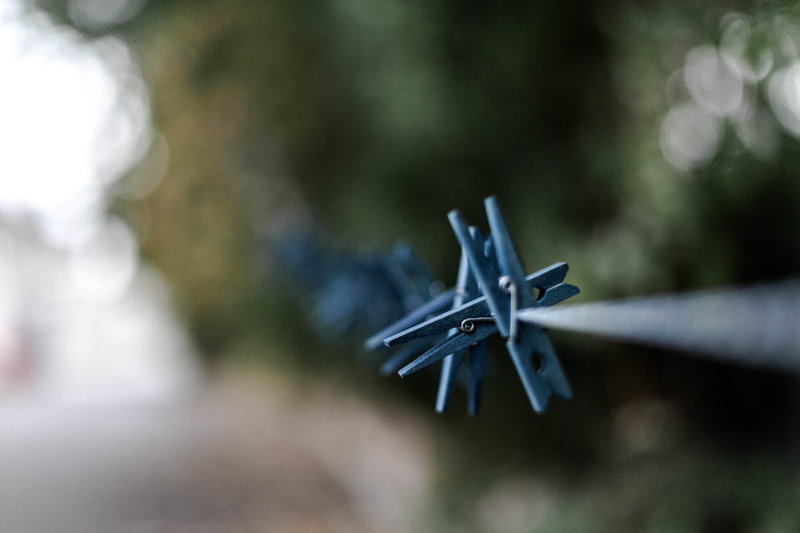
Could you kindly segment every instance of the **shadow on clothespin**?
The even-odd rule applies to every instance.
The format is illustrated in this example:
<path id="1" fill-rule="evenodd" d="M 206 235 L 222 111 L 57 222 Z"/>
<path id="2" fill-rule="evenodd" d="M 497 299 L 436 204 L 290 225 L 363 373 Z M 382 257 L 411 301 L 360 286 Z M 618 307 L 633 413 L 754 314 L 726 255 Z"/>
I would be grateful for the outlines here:
<path id="1" fill-rule="evenodd" d="M 367 345 L 373 345 L 381 340 L 391 346 L 447 334 L 444 339 L 436 342 L 430 349 L 399 370 L 402 377 L 443 359 L 436 409 L 442 413 L 446 408 L 463 361 L 467 360 L 468 409 L 470 414 L 477 414 L 486 353 L 485 339 L 497 332 L 506 339 L 506 346 L 534 410 L 540 412 L 545 410 L 553 393 L 566 399 L 571 397 L 571 390 L 545 329 L 536 325 L 519 321 L 517 315 L 521 310 L 553 305 L 578 293 L 578 288 L 563 281 L 568 269 L 567 263 L 557 263 L 526 277 L 520 260 L 514 248 L 495 198 L 490 196 L 484 202 L 490 229 L 490 238 L 484 238 L 476 228 L 468 226 L 456 210 L 447 215 L 462 250 L 462 258 L 456 287 L 414 310 L 404 318 L 372 337 Z"/>

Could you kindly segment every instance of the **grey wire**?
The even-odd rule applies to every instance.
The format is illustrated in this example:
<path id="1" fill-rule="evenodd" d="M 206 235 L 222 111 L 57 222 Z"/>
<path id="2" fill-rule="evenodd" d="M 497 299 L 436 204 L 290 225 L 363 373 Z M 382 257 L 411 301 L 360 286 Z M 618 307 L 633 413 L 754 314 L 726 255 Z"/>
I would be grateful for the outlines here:
<path id="1" fill-rule="evenodd" d="M 704 291 L 626 300 L 523 309 L 518 312 L 517 319 L 548 328 L 588 333 L 621 340 L 694 352 L 759 366 L 771 366 L 800 371 L 800 280 L 792 280 L 778 283 L 759 285 L 746 288 Z"/>

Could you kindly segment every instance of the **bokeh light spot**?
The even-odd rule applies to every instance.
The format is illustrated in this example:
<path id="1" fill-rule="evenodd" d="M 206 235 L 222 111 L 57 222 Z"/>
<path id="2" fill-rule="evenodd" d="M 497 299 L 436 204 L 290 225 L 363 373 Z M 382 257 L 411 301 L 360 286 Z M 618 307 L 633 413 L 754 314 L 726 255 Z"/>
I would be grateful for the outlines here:
<path id="1" fill-rule="evenodd" d="M 660 144 L 663 155 L 674 168 L 685 171 L 703 167 L 715 156 L 721 142 L 722 128 L 717 119 L 707 113 L 696 104 L 689 102 L 674 107 L 668 112 L 661 125 Z"/>
<path id="2" fill-rule="evenodd" d="M 741 109 L 744 103 L 744 86 L 741 74 L 722 58 L 715 48 L 710 46 L 698 46 L 688 52 L 684 72 L 684 77 L 686 85 L 692 97 L 706 112 L 718 116 L 729 116 L 737 114 Z"/>
<path id="3" fill-rule="evenodd" d="M 796 62 L 790 66 L 777 71 L 769 78 L 768 93 L 770 105 L 777 119 L 785 129 L 795 137 L 800 137 L 800 62 Z"/>

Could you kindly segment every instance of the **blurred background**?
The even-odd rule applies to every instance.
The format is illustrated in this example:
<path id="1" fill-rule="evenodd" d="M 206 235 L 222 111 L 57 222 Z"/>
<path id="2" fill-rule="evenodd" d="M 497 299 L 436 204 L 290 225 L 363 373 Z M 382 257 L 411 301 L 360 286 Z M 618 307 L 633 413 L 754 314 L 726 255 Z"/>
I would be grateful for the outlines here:
<path id="1" fill-rule="evenodd" d="M 800 273 L 800 9 L 792 2 L 558 2 L 286 1 L 0 0 L 0 527 L 5 531 L 524 531 L 779 532 L 800 530 L 800 398 L 797 375 L 556 332 L 551 335 L 575 393 L 571 401 L 555 400 L 543 416 L 533 413 L 501 342 L 491 343 L 481 416 L 467 417 L 464 390 L 457 390 L 446 415 L 433 413 L 439 367 L 403 379 L 378 375 L 384 355 L 364 353 L 362 340 L 402 312 L 396 294 L 382 294 L 373 269 L 400 240 L 411 245 L 441 287 L 454 284 L 460 252 L 445 215 L 458 207 L 470 222 L 484 225 L 482 198 L 496 194 L 529 273 L 562 259 L 572 266 L 566 280 L 582 288 L 575 302 L 787 279 Z"/>

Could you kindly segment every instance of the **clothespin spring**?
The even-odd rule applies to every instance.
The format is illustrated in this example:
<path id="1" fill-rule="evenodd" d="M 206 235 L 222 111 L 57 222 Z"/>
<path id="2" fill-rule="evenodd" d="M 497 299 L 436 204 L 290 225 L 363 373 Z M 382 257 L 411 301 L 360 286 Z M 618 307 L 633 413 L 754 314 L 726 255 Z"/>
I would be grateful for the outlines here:
<path id="1" fill-rule="evenodd" d="M 466 334 L 470 334 L 474 333 L 477 327 L 476 323 L 490 323 L 495 322 L 494 317 L 490 316 L 484 317 L 476 317 L 464 319 L 460 324 L 459 328 L 462 332 Z"/>
<path id="2" fill-rule="evenodd" d="M 509 294 L 510 302 L 510 309 L 509 340 L 513 341 L 516 340 L 518 326 L 517 315 L 519 294 L 517 285 L 513 281 L 510 276 L 504 276 L 499 277 L 499 287 L 504 293 Z"/>

